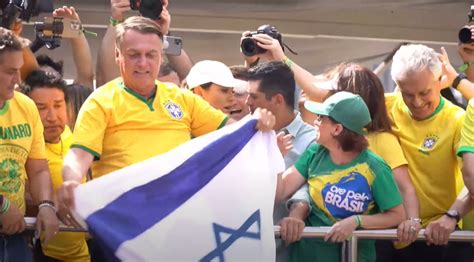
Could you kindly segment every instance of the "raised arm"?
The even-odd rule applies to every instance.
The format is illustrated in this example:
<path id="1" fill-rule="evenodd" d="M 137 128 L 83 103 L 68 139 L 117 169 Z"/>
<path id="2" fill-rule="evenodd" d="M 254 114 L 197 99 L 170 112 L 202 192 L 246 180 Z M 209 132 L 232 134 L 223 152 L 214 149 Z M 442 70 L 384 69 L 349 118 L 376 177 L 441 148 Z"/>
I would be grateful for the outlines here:
<path id="1" fill-rule="evenodd" d="M 91 51 L 87 40 L 83 32 L 79 37 L 71 38 L 69 39 L 71 43 L 73 58 L 75 64 L 76 70 L 76 77 L 74 82 L 82 85 L 92 89 L 93 87 L 94 72 L 93 67 L 93 61 Z M 80 18 L 74 7 L 70 7 L 64 6 L 65 7 L 58 8 L 53 11 L 53 16 L 57 17 L 61 17 L 68 18 L 74 20 L 80 21 Z"/>
<path id="2" fill-rule="evenodd" d="M 294 74 L 295 80 L 298 85 L 306 94 L 310 100 L 317 101 L 322 101 L 328 95 L 328 90 L 323 89 L 319 87 L 314 84 L 315 80 L 313 74 L 301 67 L 297 64 L 286 57 L 278 41 L 270 36 L 263 34 L 260 34 L 252 36 L 257 42 L 258 46 L 266 50 L 266 52 L 257 56 L 257 58 L 277 61 L 281 61 L 287 64 L 292 70 Z"/>
<path id="3" fill-rule="evenodd" d="M 130 10 L 130 0 L 111 0 L 111 22 L 108 26 L 105 34 L 103 38 L 98 51 L 96 69 L 96 86 L 98 87 L 119 76 L 120 74 L 119 69 L 115 62 L 115 28 L 113 23 L 119 22 L 123 21 L 125 17 L 124 14 L 125 12 Z"/>

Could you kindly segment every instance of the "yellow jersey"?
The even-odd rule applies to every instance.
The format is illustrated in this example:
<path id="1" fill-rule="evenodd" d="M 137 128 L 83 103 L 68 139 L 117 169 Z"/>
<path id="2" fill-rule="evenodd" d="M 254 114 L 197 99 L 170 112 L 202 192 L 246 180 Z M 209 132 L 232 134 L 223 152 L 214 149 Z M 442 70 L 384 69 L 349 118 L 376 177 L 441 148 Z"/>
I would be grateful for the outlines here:
<path id="1" fill-rule="evenodd" d="M 458 156 L 462 157 L 463 153 L 474 153 L 474 99 L 470 99 L 466 112 L 466 115 L 463 127 L 461 133 L 461 137 L 460 144 L 459 148 L 457 152 Z M 468 230 L 474 230 L 474 211 L 472 211 L 465 216 L 464 215 L 463 222 L 463 229 Z"/>
<path id="2" fill-rule="evenodd" d="M 369 149 L 382 158 L 388 165 L 392 170 L 403 165 L 407 165 L 407 161 L 404 155 L 398 139 L 395 135 L 390 132 L 370 132 L 366 137 L 369 143 Z"/>
<path id="3" fill-rule="evenodd" d="M 426 119 L 418 121 L 412 118 L 408 108 L 405 104 L 400 93 L 386 94 L 386 105 L 392 127 L 392 131 L 398 138 L 404 154 L 408 162 L 409 173 L 418 197 L 420 208 L 420 217 L 425 225 L 443 215 L 455 201 L 462 181 L 460 162 L 455 153 L 459 144 L 461 130 L 465 114 L 464 110 L 441 97 L 439 105 L 433 114 Z"/>
<path id="4" fill-rule="evenodd" d="M 459 148 L 457 152 L 458 156 L 462 156 L 462 154 L 467 152 L 472 153 L 474 153 L 474 99 L 470 99 L 466 112 L 466 116 L 465 118 L 464 125 L 461 132 L 461 139 Z"/>
<path id="5" fill-rule="evenodd" d="M 32 100 L 26 96 L 20 93 L 15 91 L 12 99 L 6 101 L 0 111 L 0 193 L 13 202 L 20 210 L 24 215 L 25 209 L 25 182 L 27 177 L 25 167 L 27 159 L 46 159 L 44 138 L 43 135 L 43 126 L 36 106 Z"/>
<path id="6" fill-rule="evenodd" d="M 104 85 L 91 94 L 82 106 L 77 119 L 74 131 L 72 147 L 82 148 L 92 154 L 96 160 L 92 167 L 92 176 L 95 178 L 168 151 L 188 141 L 192 138 L 205 134 L 217 129 L 226 123 L 227 117 L 224 113 L 211 107 L 205 100 L 189 91 L 168 83 L 163 83 L 156 81 L 156 92 L 150 99 L 146 99 L 124 85 L 120 77 Z"/>
<path id="7" fill-rule="evenodd" d="M 86 243 L 86 233 L 66 232 L 59 232 L 49 243 L 47 246 L 43 246 L 43 252 L 46 256 L 63 261 L 90 261 L 90 257 L 88 247 Z M 55 192 L 60 188 L 63 182 L 62 175 L 62 167 L 64 158 L 72 142 L 72 134 L 70 129 L 66 125 L 65 129 L 61 135 L 59 143 L 46 143 L 46 154 L 51 175 L 53 186 Z"/>

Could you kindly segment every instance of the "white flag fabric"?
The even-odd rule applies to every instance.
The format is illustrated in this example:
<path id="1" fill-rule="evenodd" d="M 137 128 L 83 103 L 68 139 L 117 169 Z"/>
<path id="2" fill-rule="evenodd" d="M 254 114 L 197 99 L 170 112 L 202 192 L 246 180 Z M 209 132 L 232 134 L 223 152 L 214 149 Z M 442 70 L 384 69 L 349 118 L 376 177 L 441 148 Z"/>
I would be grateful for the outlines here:
<path id="1" fill-rule="evenodd" d="M 152 158 L 117 171 L 82 185 L 75 190 L 76 208 L 76 216 L 87 224 L 88 230 L 99 243 L 110 260 L 135 261 L 275 261 L 275 251 L 274 230 L 272 218 L 277 174 L 284 171 L 284 161 L 278 149 L 274 132 L 257 132 L 255 128 L 256 120 L 249 117 L 236 123 L 201 137 L 192 140 L 167 153 Z"/>

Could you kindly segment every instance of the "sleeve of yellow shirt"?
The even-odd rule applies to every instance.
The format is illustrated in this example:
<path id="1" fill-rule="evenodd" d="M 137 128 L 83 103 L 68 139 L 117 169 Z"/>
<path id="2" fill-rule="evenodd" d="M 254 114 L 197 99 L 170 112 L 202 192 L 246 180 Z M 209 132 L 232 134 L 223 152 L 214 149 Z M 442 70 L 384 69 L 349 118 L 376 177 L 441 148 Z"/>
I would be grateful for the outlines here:
<path id="1" fill-rule="evenodd" d="M 377 142 L 374 149 L 374 152 L 385 160 L 392 170 L 403 165 L 407 165 L 407 161 L 404 155 L 401 147 L 397 137 L 393 134 L 389 132 L 382 132 L 378 134 Z"/>
<path id="2" fill-rule="evenodd" d="M 38 110 L 35 104 L 31 101 L 29 101 L 28 106 L 31 113 L 30 120 L 32 136 L 32 142 L 31 149 L 29 153 L 28 158 L 37 159 L 46 159 L 45 145 L 44 138 L 43 134 L 44 130 Z"/>
<path id="3" fill-rule="evenodd" d="M 217 129 L 224 124 L 227 117 L 223 112 L 214 108 L 206 101 L 200 97 L 196 95 L 190 93 L 186 93 L 185 96 L 186 102 L 189 107 L 189 112 L 191 115 L 191 134 L 194 138 L 211 132 Z"/>
<path id="4" fill-rule="evenodd" d="M 457 155 L 461 157 L 463 153 L 468 152 L 474 153 L 474 99 L 471 99 L 468 105 L 467 110 L 464 121 L 463 127 L 460 133 L 460 138 L 459 147 L 457 150 Z"/>
<path id="5" fill-rule="evenodd" d="M 102 152 L 103 140 L 108 121 L 108 115 L 106 101 L 100 101 L 95 97 L 90 97 L 82 106 L 77 118 L 73 135 L 73 140 L 71 148 L 80 148 L 90 153 L 96 158 L 100 158 Z"/>

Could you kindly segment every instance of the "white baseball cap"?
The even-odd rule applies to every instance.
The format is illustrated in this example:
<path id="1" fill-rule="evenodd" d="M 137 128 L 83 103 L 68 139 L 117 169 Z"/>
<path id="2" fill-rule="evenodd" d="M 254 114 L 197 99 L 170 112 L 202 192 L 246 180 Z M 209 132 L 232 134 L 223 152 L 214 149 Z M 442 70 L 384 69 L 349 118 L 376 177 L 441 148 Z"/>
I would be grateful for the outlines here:
<path id="1" fill-rule="evenodd" d="M 246 84 L 246 81 L 239 80 L 234 78 L 229 68 L 223 63 L 216 61 L 207 60 L 203 60 L 195 64 L 191 69 L 186 78 L 186 82 L 189 89 L 192 89 L 203 84 L 208 83 L 213 83 L 224 87 L 233 88 L 238 88 Z"/>

